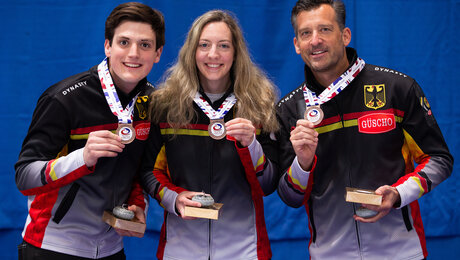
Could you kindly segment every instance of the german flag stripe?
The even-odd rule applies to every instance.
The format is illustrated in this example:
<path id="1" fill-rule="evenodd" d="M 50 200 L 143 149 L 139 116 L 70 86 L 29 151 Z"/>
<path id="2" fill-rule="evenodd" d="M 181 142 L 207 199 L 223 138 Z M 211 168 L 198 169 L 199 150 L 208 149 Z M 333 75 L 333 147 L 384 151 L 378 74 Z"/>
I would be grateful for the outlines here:
<path id="1" fill-rule="evenodd" d="M 292 186 L 295 189 L 302 193 L 304 193 L 307 187 L 306 186 L 302 186 L 299 180 L 293 177 L 292 173 L 292 169 L 290 166 L 287 172 L 288 180 L 288 181 Z"/>
<path id="2" fill-rule="evenodd" d="M 160 188 L 160 192 L 158 192 L 158 195 L 157 200 L 161 203 L 159 203 L 161 207 L 165 208 L 166 207 L 162 204 L 162 200 L 164 196 L 165 188 L 167 188 L 163 186 Z"/>
<path id="3" fill-rule="evenodd" d="M 343 122 L 340 116 L 336 116 L 324 119 L 324 120 L 314 128 L 320 134 L 329 132 L 343 128 L 352 127 L 358 126 L 358 118 L 367 115 L 377 113 L 374 111 L 365 111 L 363 112 L 349 113 L 343 115 Z M 385 110 L 379 110 L 378 113 L 389 113 L 395 115 L 395 120 L 398 124 L 402 122 L 404 116 L 404 112 L 400 110 L 394 109 L 389 109 Z"/>
<path id="4" fill-rule="evenodd" d="M 254 167 L 256 172 L 256 173 L 264 170 L 264 166 L 266 161 L 265 159 L 265 155 L 262 155 L 257 162 L 256 166 Z"/>
<path id="5" fill-rule="evenodd" d="M 57 161 L 56 159 L 54 160 L 50 160 L 47 165 L 45 173 L 46 173 L 46 178 L 48 182 L 49 184 L 51 179 L 52 182 L 53 181 L 57 180 L 59 178 L 56 176 L 55 167 Z"/>
<path id="6" fill-rule="evenodd" d="M 88 127 L 78 128 L 71 130 L 70 137 L 71 140 L 83 140 L 88 139 L 89 132 L 90 133 L 95 131 L 104 130 L 108 130 L 114 133 L 118 127 L 118 123 L 111 123 L 113 124 L 108 124 L 93 126 Z M 135 128 L 138 124 L 145 123 L 149 123 L 149 121 L 147 120 L 142 120 L 140 121 L 136 121 L 132 124 Z"/>
<path id="7" fill-rule="evenodd" d="M 160 127 L 160 131 L 162 135 L 175 135 L 173 134 L 180 135 L 201 136 L 209 136 L 208 127 L 208 125 L 204 124 L 190 124 L 185 127 L 179 128 L 180 129 L 175 129 L 170 125 L 167 123 L 161 123 L 159 125 Z M 260 135 L 261 131 L 261 129 L 256 129 L 256 135 Z"/>

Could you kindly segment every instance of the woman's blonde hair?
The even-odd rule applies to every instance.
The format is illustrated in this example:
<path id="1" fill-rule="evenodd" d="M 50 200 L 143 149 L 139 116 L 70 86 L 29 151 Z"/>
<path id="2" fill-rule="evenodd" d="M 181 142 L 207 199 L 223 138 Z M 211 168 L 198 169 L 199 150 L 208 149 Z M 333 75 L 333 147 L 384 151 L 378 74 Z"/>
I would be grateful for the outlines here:
<path id="1" fill-rule="evenodd" d="M 200 85 L 196 63 L 196 52 L 203 29 L 207 24 L 215 22 L 225 22 L 232 33 L 232 41 L 235 51 L 234 61 L 230 72 L 233 83 L 235 95 L 237 99 L 236 110 L 236 116 L 250 120 L 257 127 L 262 127 L 267 133 L 278 130 L 274 106 L 277 98 L 275 87 L 262 71 L 253 63 L 248 52 L 241 30 L 235 18 L 225 11 L 219 10 L 213 10 L 207 12 L 196 19 L 189 30 L 186 40 L 179 53 L 178 60 L 175 65 L 168 69 L 166 81 L 151 96 L 150 110 L 152 117 L 152 121 L 157 123 L 161 120 L 164 120 L 176 129 L 191 124 L 196 112 L 193 108 L 193 98 L 199 89 Z"/>

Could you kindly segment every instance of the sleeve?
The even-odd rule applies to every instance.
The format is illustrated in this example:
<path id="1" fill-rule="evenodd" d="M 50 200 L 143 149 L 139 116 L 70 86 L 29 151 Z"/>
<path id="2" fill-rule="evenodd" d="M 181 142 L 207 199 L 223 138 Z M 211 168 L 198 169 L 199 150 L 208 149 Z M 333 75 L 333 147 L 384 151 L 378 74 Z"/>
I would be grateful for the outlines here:
<path id="1" fill-rule="evenodd" d="M 402 177 L 395 183 L 392 186 L 396 187 L 401 196 L 401 203 L 400 207 L 407 205 L 429 192 L 443 181 L 450 176 L 453 166 L 453 158 L 449 151 L 439 127 L 435 119 L 428 102 L 422 90 L 414 80 L 405 104 L 407 104 L 406 110 L 402 124 L 404 137 L 403 155 L 406 161 L 407 174 Z M 414 170 L 414 162 L 417 164 Z"/>
<path id="2" fill-rule="evenodd" d="M 242 147 L 236 139 L 232 136 L 226 136 L 226 139 L 233 142 L 241 162 L 244 168 L 248 182 L 255 193 L 261 196 L 267 196 L 275 191 L 279 180 L 276 151 L 276 144 L 275 140 L 271 140 L 269 136 L 271 134 L 263 133 L 262 134 L 260 129 L 256 129 L 256 137 L 248 147 Z M 264 151 L 267 150 L 271 158 L 267 157 Z"/>
<path id="3" fill-rule="evenodd" d="M 277 137 L 279 144 L 279 158 L 281 174 L 282 176 L 279 181 L 278 188 L 278 193 L 283 202 L 289 206 L 297 208 L 303 205 L 304 201 L 308 199 L 313 185 L 313 176 L 317 158 L 315 157 L 311 171 L 307 172 L 302 169 L 299 164 L 290 140 L 290 132 L 292 131 L 299 114 L 296 107 L 291 110 L 287 105 L 291 103 L 284 103 L 277 106 L 277 116 L 280 127 Z"/>
<path id="4" fill-rule="evenodd" d="M 313 182 L 313 175 L 314 169 L 316 165 L 316 155 L 311 170 L 312 171 L 304 171 L 300 166 L 298 162 L 296 156 L 292 164 L 284 173 L 280 181 L 278 188 L 278 192 L 283 201 L 288 205 L 296 208 L 302 206 L 304 202 L 308 198 L 312 188 Z"/>
<path id="5" fill-rule="evenodd" d="M 18 189 L 25 195 L 34 195 L 43 193 L 66 185 L 81 177 L 93 172 L 95 167 L 87 168 L 83 158 L 83 148 L 67 154 L 67 146 L 70 136 L 70 120 L 71 116 L 58 100 L 47 95 L 43 94 L 39 99 L 37 106 L 33 114 L 31 124 L 27 135 L 25 139 L 17 162 L 15 166 L 16 174 L 15 178 Z"/>
<path id="6" fill-rule="evenodd" d="M 141 174 L 141 178 L 140 182 L 148 194 L 158 202 L 164 209 L 173 214 L 177 215 L 175 203 L 178 194 L 186 190 L 173 184 L 171 180 L 166 157 L 165 148 L 160 131 L 159 126 L 152 124 L 145 154 L 146 158 L 143 160 L 150 163 L 144 164 Z"/>
<path id="7" fill-rule="evenodd" d="M 254 139 L 252 143 L 248 147 L 248 148 L 257 179 L 263 191 L 265 196 L 266 196 L 274 192 L 277 188 L 280 176 L 279 174 L 278 155 L 278 144 L 274 133 L 262 133 Z"/>

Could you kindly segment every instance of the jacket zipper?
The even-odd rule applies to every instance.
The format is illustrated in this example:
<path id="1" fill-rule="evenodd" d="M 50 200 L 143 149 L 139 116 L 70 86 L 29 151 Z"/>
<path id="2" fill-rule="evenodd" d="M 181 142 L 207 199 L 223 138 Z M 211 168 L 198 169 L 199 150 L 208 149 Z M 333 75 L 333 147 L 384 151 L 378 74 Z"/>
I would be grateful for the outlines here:
<path id="1" fill-rule="evenodd" d="M 215 140 L 211 140 L 211 144 L 210 163 L 210 188 L 209 192 L 212 196 L 212 188 L 213 170 L 213 152 L 215 144 Z M 211 245 L 212 247 L 211 238 L 211 220 L 208 220 L 208 259 L 212 259 L 210 258 L 211 254 Z"/>
<path id="2" fill-rule="evenodd" d="M 338 100 L 339 99 L 331 99 L 334 100 L 334 101 L 336 108 L 341 120 L 342 126 L 344 129 L 345 127 L 343 115 L 343 111 L 340 108 L 340 106 Z M 359 227 L 357 221 L 353 221 L 355 222 L 355 229 L 358 246 L 360 257 L 362 260 L 361 251 L 361 245 L 359 233 Z M 349 186 L 352 187 L 353 187 L 350 167 L 350 157 L 347 161 L 348 163 L 348 170 Z M 356 214 L 355 204 L 354 206 L 353 204 L 353 213 Z M 351 153 L 347 153 L 348 157 L 349 157 Z"/>

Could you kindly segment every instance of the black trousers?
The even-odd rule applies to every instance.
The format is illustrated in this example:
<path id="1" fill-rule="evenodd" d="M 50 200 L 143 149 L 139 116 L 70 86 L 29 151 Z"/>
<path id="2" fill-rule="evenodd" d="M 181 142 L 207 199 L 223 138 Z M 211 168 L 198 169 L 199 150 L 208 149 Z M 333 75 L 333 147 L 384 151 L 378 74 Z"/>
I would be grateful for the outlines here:
<path id="1" fill-rule="evenodd" d="M 91 259 L 87 258 L 70 255 L 56 252 L 44 249 L 38 248 L 24 241 L 18 246 L 18 260 L 80 260 Z M 123 249 L 115 254 L 104 258 L 100 258 L 100 260 L 126 260 L 126 257 Z"/>

